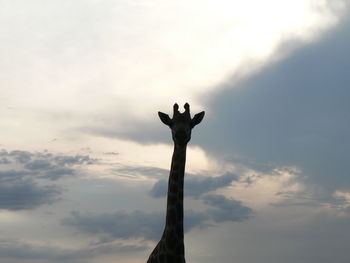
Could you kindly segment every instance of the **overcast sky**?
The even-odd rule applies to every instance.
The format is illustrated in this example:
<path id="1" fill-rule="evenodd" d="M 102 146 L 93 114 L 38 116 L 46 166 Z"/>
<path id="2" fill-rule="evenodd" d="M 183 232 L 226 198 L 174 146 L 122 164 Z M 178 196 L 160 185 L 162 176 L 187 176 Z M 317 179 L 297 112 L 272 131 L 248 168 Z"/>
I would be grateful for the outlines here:
<path id="1" fill-rule="evenodd" d="M 44 0 L 0 0 L 0 263 L 144 263 L 159 238 L 164 226 L 166 187 L 173 147 L 169 130 L 158 120 L 157 111 L 171 113 L 173 104 L 190 102 L 192 114 L 206 110 L 204 121 L 194 129 L 188 150 L 185 183 L 185 235 L 186 259 L 188 263 L 347 263 L 350 257 L 350 176 L 349 172 L 350 96 L 350 52 L 350 21 L 348 0 L 247 0 L 185 1 L 103 0 L 50 1 Z"/>

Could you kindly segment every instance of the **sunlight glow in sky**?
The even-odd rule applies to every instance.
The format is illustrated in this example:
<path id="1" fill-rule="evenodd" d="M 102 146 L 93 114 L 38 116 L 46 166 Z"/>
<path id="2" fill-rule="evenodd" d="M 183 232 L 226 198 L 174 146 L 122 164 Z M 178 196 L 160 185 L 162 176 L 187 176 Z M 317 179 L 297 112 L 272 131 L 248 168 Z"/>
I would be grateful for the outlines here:
<path id="1" fill-rule="evenodd" d="M 207 111 L 203 123 L 194 129 L 187 156 L 185 199 L 186 231 L 186 255 L 188 263 L 230 262 L 245 263 L 300 263 L 346 263 L 349 255 L 343 244 L 348 244 L 349 239 L 340 233 L 349 228 L 350 185 L 341 173 L 348 152 L 341 140 L 349 129 L 341 117 L 349 114 L 344 98 L 348 95 L 342 88 L 347 79 L 344 69 L 349 61 L 345 51 L 341 60 L 321 55 L 343 50 L 333 48 L 332 44 L 346 43 L 348 34 L 335 33 L 346 27 L 349 6 L 346 0 L 255 0 L 179 1 L 111 0 L 44 1 L 0 0 L 0 147 L 0 262 L 13 263 L 96 263 L 105 262 L 144 263 L 162 228 L 165 205 L 164 187 L 168 174 L 173 147 L 170 132 L 158 119 L 157 111 L 172 114 L 172 104 L 190 102 L 192 115 L 203 110 Z M 322 173 L 325 160 L 340 170 L 332 175 Z M 329 96 L 329 88 L 322 79 L 327 73 L 336 90 Z M 334 234 L 329 237 L 329 255 L 321 241 L 328 232 Z M 325 66 L 336 60 L 337 69 L 329 71 Z M 276 89 L 269 89 L 270 81 L 284 84 Z M 302 65 L 312 65 L 303 70 L 298 59 L 303 58 L 303 51 L 306 55 Z M 299 94 L 299 80 L 305 85 L 303 93 Z M 275 105 L 280 105 L 277 112 L 269 110 Z M 330 120 L 336 120 L 336 125 L 327 125 Z M 309 115 L 315 123 L 307 123 Z M 325 149 L 335 155 L 323 154 Z M 333 130 L 318 129 L 319 125 Z"/>

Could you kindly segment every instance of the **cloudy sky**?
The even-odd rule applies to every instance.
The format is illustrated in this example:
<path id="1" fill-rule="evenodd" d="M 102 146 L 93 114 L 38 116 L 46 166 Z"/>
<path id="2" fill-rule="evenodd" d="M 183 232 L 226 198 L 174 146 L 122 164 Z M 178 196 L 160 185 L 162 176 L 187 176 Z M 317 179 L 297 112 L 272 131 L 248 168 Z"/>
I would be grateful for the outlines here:
<path id="1" fill-rule="evenodd" d="M 0 0 L 0 263 L 144 263 L 160 236 L 163 228 L 167 179 L 173 147 L 169 130 L 158 120 L 157 111 L 170 112 L 175 101 L 182 105 L 189 101 L 193 113 L 206 110 L 204 121 L 194 129 L 188 151 L 185 184 L 185 230 L 186 258 L 188 263 L 330 263 L 346 263 L 350 257 L 350 176 L 349 172 L 350 96 L 350 25 L 349 4 L 347 0 L 230 0 L 176 0 L 102 0 L 51 1 L 43 0 Z"/>

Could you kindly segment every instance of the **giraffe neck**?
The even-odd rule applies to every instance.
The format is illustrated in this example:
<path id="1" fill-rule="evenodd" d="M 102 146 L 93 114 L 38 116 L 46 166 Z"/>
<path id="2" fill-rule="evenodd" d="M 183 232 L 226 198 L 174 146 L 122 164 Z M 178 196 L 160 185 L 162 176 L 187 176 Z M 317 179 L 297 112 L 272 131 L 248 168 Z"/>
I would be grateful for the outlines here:
<path id="1" fill-rule="evenodd" d="M 186 157 L 186 151 L 187 145 L 181 146 L 175 144 L 174 149 L 171 166 L 168 185 L 167 207 L 166 218 L 166 223 L 164 231 L 163 237 L 166 243 L 174 247 L 178 247 L 182 250 L 184 242 L 183 219 L 183 197 L 184 177 Z"/>

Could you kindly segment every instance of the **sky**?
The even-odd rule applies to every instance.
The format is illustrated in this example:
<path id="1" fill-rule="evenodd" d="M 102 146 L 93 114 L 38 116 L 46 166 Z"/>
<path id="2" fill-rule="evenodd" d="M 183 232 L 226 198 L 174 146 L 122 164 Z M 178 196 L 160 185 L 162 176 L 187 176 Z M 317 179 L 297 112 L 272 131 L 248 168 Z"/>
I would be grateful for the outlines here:
<path id="1" fill-rule="evenodd" d="M 141 263 L 146 261 L 163 230 L 169 169 L 173 146 L 169 129 L 162 124 L 157 115 L 158 110 L 171 115 L 173 103 L 190 103 L 192 115 L 204 110 L 206 114 L 201 124 L 195 127 L 188 147 L 185 183 L 185 234 L 186 262 L 191 263 L 311 263 L 348 263 L 350 236 L 349 120 L 350 76 L 350 27 L 349 4 L 347 0 L 247 0 L 185 1 L 103 0 L 49 1 L 0 0 L 0 263 L 112 263 Z"/>

